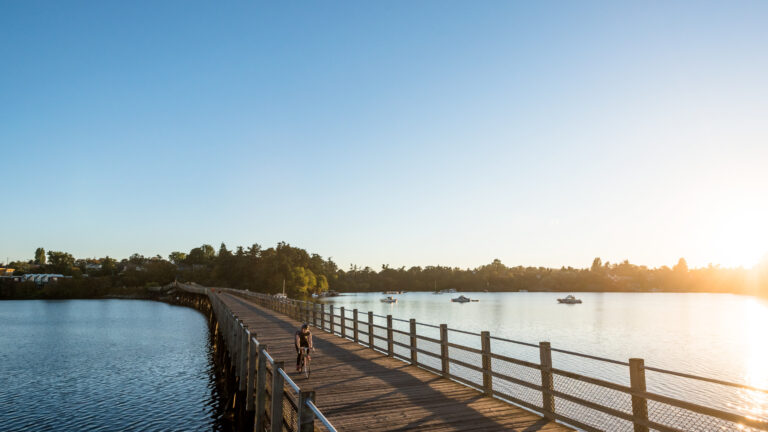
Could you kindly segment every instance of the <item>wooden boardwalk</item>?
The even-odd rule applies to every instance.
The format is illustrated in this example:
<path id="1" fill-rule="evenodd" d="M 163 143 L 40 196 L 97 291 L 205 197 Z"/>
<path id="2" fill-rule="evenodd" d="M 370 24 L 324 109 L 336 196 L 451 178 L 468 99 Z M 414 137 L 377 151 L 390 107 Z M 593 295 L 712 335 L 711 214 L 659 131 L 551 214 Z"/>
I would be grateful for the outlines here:
<path id="1" fill-rule="evenodd" d="M 485 396 L 480 392 L 380 353 L 346 339 L 315 329 L 313 335 L 316 351 L 313 355 L 311 379 L 307 380 L 302 374 L 290 373 L 291 377 L 302 389 L 315 390 L 317 405 L 338 430 L 355 431 L 402 431 L 413 430 L 436 431 L 570 431 L 571 429 L 499 400 Z M 259 306 L 245 299 L 225 293 L 215 294 L 254 332 L 260 343 L 267 345 L 269 352 L 275 359 L 285 361 L 286 370 L 293 371 L 296 357 L 293 341 L 294 334 L 301 323 L 286 316 Z"/>

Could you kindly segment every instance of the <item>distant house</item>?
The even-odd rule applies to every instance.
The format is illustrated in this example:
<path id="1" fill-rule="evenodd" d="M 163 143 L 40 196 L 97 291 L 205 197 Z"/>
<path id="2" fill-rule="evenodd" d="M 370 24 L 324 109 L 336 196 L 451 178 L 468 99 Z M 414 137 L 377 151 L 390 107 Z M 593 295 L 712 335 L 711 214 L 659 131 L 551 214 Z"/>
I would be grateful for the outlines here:
<path id="1" fill-rule="evenodd" d="M 0 267 L 0 276 L 12 276 L 15 270 L 16 269 L 10 268 Z"/>
<path id="2" fill-rule="evenodd" d="M 21 281 L 29 281 L 33 282 L 37 285 L 43 285 L 51 282 L 55 282 L 61 279 L 67 278 L 71 278 L 71 276 L 65 276 L 61 274 L 27 274 L 22 276 L 21 277 Z"/>

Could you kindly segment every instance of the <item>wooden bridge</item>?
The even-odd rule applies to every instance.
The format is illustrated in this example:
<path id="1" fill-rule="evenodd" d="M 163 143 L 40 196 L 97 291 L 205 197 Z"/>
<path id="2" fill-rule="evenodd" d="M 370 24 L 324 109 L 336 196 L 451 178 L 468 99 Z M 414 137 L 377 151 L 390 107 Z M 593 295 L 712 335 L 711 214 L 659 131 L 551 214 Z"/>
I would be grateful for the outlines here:
<path id="1" fill-rule="evenodd" d="M 300 326 L 299 322 L 281 314 L 269 310 L 243 298 L 226 293 L 217 293 L 218 297 L 256 336 L 260 344 L 266 344 L 273 359 L 284 360 L 286 370 L 295 383 L 303 389 L 312 389 L 316 395 L 316 406 L 338 430 L 362 430 L 486 431 L 504 430 L 517 431 L 565 431 L 570 429 L 500 400 L 484 396 L 481 392 L 394 359 L 349 340 L 318 331 L 312 332 L 316 351 L 313 355 L 312 372 L 309 381 L 301 374 L 293 373 L 296 355 L 294 347 L 294 333 Z"/>
<path id="2" fill-rule="evenodd" d="M 768 397 L 768 390 L 644 365 L 642 358 L 626 362 L 553 348 L 546 342 L 534 344 L 490 336 L 488 332 L 475 333 L 374 314 L 360 314 L 328 305 L 280 298 L 246 291 L 178 284 L 182 290 L 208 297 L 216 317 L 216 336 L 225 343 L 240 392 L 236 398 L 256 422 L 244 426 L 245 430 L 302 432 L 316 429 L 335 430 L 522 431 L 572 431 L 566 424 L 587 431 L 679 432 L 693 430 L 768 431 L 768 421 L 712 405 L 703 405 L 646 390 L 646 372 L 720 386 L 722 394 L 747 391 Z M 552 361 L 552 352 L 626 370 L 626 375 L 613 382 L 558 368 Z M 294 334 L 302 321 L 312 324 L 315 347 L 310 380 L 295 372 Z M 510 345 L 537 352 L 537 360 L 513 357 Z M 630 385 L 622 384 L 629 377 Z"/>

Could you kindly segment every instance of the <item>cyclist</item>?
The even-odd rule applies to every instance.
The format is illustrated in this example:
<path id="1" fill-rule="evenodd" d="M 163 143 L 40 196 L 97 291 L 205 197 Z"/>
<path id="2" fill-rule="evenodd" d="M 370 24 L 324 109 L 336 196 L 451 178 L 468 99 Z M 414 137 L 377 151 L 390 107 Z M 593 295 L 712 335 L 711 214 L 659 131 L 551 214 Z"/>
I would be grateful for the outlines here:
<path id="1" fill-rule="evenodd" d="M 314 351 L 312 336 L 308 324 L 304 323 L 300 330 L 296 331 L 295 336 L 295 346 L 297 353 L 297 361 L 296 365 L 297 369 L 297 372 L 301 372 L 301 357 L 302 357 L 300 348 L 306 347 L 310 350 Z M 307 357 L 309 358 L 309 353 L 307 353 Z"/>

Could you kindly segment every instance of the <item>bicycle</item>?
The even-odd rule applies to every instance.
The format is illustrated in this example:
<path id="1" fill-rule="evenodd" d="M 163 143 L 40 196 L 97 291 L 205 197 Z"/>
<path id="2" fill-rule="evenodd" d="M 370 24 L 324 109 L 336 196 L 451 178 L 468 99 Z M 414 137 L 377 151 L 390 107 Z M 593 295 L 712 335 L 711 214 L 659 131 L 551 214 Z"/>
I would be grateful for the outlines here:
<path id="1" fill-rule="evenodd" d="M 300 366 L 300 371 L 304 373 L 308 380 L 310 376 L 310 366 L 311 358 L 309 355 L 309 347 L 301 347 L 300 350 L 301 355 Z"/>

